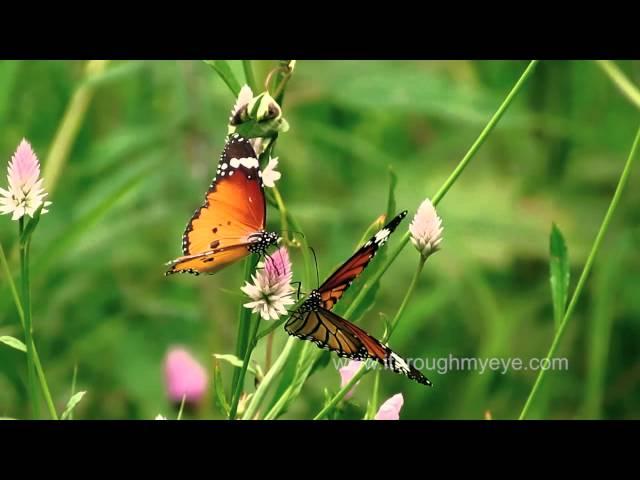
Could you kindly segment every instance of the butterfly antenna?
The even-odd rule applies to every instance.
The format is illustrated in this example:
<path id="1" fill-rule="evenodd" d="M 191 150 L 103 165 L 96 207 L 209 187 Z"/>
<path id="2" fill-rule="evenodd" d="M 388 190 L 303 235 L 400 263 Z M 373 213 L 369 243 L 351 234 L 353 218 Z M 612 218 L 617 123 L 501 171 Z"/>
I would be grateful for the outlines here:
<path id="1" fill-rule="evenodd" d="M 313 248 L 314 247 L 309 246 L 309 248 L 313 254 L 314 258 L 315 265 L 316 269 L 317 283 L 318 289 L 319 287 L 319 275 L 317 259 L 315 251 Z"/>

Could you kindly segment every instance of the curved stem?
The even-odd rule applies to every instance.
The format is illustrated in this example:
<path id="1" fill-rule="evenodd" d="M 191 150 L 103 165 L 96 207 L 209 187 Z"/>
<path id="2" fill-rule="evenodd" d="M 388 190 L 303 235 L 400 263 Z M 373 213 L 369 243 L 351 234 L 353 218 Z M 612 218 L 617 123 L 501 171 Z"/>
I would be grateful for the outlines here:
<path id="1" fill-rule="evenodd" d="M 252 419 L 255 415 L 266 394 L 269 387 L 273 382 L 273 381 L 280 373 L 284 367 L 296 340 L 294 337 L 290 337 L 287 341 L 281 354 L 273 365 L 268 371 L 264 378 L 256 390 L 251 401 L 242 417 L 244 419 Z"/>
<path id="2" fill-rule="evenodd" d="M 490 134 L 522 88 L 522 87 L 533 71 L 538 62 L 537 60 L 532 60 L 527 67 L 497 110 L 454 170 L 441 187 L 431 199 L 435 207 L 444 197 L 451 187 L 453 185 Z M 361 289 L 345 314 L 347 317 L 352 314 L 364 299 L 369 291 L 383 275 L 409 241 L 410 235 L 408 230 L 402 238 L 400 243 L 387 259 L 385 263 L 369 280 Z"/>
<path id="3" fill-rule="evenodd" d="M 619 203 L 623 191 L 628 181 L 632 164 L 640 144 L 640 128 L 639 128 L 610 204 L 604 218 L 596 237 L 567 309 L 561 323 L 556 332 L 550 348 L 545 358 L 548 364 L 550 359 L 555 353 L 567 324 L 573 312 L 590 272 L 597 253 L 600 247 L 609 225 L 612 217 Z M 545 374 L 546 370 L 542 369 L 539 372 L 533 387 L 528 397 L 519 417 L 520 421 L 525 418 L 532 402 L 539 389 Z"/>

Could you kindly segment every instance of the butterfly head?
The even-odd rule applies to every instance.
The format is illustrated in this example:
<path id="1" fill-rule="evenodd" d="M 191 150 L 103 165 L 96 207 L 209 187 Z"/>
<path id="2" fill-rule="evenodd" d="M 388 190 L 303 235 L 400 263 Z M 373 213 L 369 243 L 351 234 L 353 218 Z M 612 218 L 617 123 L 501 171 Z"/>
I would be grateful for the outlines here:
<path id="1" fill-rule="evenodd" d="M 266 253 L 267 249 L 271 246 L 278 245 L 281 240 L 281 238 L 277 233 L 273 232 L 268 232 L 262 231 L 251 235 L 250 238 L 251 242 L 248 248 L 251 253 L 258 253 L 262 255 Z"/>
<path id="2" fill-rule="evenodd" d="M 308 296 L 301 306 L 300 309 L 300 313 L 305 313 L 311 311 L 316 311 L 320 309 L 323 305 L 322 297 L 318 289 L 315 289 L 310 292 Z"/>

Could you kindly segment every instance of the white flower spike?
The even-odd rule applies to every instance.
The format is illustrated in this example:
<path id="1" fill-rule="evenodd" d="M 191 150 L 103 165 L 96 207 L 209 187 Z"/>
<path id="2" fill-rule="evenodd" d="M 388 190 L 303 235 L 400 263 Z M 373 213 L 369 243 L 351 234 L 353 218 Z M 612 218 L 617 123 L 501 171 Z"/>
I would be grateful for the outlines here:
<path id="1" fill-rule="evenodd" d="M 412 243 L 421 254 L 425 258 L 439 250 L 442 239 L 442 235 L 443 231 L 442 222 L 430 200 L 426 199 L 421 204 L 409 227 Z"/>

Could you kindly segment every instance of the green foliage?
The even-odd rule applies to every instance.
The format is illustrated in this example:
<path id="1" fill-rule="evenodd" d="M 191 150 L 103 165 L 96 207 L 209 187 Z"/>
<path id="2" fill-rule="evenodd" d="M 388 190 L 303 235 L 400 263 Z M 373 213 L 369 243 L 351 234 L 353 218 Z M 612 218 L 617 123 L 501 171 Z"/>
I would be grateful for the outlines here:
<path id="1" fill-rule="evenodd" d="M 224 140 L 233 96 L 243 82 L 243 66 L 240 61 L 186 62 L 111 62 L 102 74 L 85 79 L 83 61 L 0 62 L 0 168 L 2 172 L 21 138 L 29 138 L 44 167 L 66 107 L 80 85 L 96 89 L 52 192 L 50 212 L 40 218 L 31 246 L 31 306 L 37 349 L 58 411 L 64 411 L 74 366 L 79 364 L 78 389 L 91 391 L 74 411 L 75 418 L 153 418 L 160 411 L 175 419 L 178 410 L 165 396 L 161 364 L 166 350 L 181 343 L 208 361 L 212 390 L 198 411 L 184 413 L 195 418 L 227 418 L 230 408 L 233 378 L 239 368 L 212 358 L 214 351 L 243 358 L 246 345 L 237 350 L 238 318 L 239 291 L 244 270 L 239 263 L 211 277 L 163 276 L 165 262 L 179 255 L 182 229 L 211 182 Z M 399 353 L 412 358 L 496 356 L 530 358 L 546 355 L 561 303 L 566 307 L 568 271 L 580 272 L 611 197 L 637 127 L 638 110 L 594 63 L 578 62 L 541 62 L 474 158 L 437 207 L 445 226 L 442 251 L 430 258 L 389 344 Z M 317 253 L 321 280 L 348 256 L 373 220 L 383 213 L 407 209 L 410 213 L 383 253 L 391 255 L 421 200 L 439 190 L 527 65 L 508 61 L 358 62 L 299 61 L 287 87 L 283 113 L 291 128 L 276 141 L 282 176 L 278 186 L 286 205 Z M 640 311 L 640 260 L 637 204 L 640 200 L 636 171 L 611 223 L 597 261 L 556 355 L 569 358 L 569 371 L 548 372 L 531 416 L 549 418 L 634 418 L 640 413 L 635 377 Z M 485 372 L 424 370 L 435 386 L 430 390 L 386 371 L 380 372 L 378 405 L 397 392 L 405 396 L 401 418 L 481 418 L 488 409 L 494 418 L 517 418 L 535 379 L 534 371 Z M 323 355 L 299 366 L 312 375 L 303 384 L 295 374 L 305 346 L 297 341 L 281 373 L 265 396 L 258 412 L 264 417 L 287 391 L 300 396 L 282 406 L 278 418 L 312 418 L 340 387 L 333 356 Z M 417 256 L 408 246 L 385 273 L 369 310 L 357 310 L 358 324 L 379 337 L 401 303 L 416 266 Z M 0 347 L 0 417 L 30 417 L 24 354 Z M 11 285 L 3 268 L 0 274 L 0 337 L 21 337 L 22 328 Z M 15 282 L 19 285 L 18 237 L 15 223 L 0 215 L 0 240 Z M 363 418 L 375 376 L 367 375 L 356 388 L 354 397 L 333 412 L 340 418 Z M 560 242 L 551 239 L 551 268 L 549 226 L 553 220 L 561 226 L 572 256 L 563 256 Z M 634 85 L 640 84 L 640 62 L 615 62 Z M 295 281 L 304 279 L 302 250 L 291 249 Z M 259 341 L 249 365 L 264 365 L 266 339 Z M 254 62 L 257 86 L 276 62 Z M 280 326 L 274 333 L 274 355 L 283 350 L 288 338 Z M 268 225 L 275 230 L 281 225 L 278 211 L 269 205 Z M 355 289 L 337 305 L 346 310 L 357 293 Z M 254 374 L 249 370 L 244 390 L 254 393 Z M 391 165 L 398 181 L 394 188 L 387 175 Z"/>

